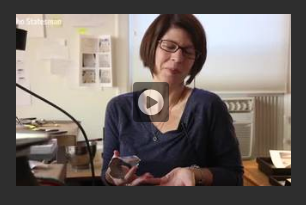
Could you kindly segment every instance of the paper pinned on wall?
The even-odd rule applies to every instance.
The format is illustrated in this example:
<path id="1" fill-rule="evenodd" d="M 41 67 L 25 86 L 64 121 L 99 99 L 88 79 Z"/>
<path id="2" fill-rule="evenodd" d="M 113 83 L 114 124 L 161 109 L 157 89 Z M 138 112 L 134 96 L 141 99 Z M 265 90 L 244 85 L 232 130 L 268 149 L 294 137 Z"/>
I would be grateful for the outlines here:
<path id="1" fill-rule="evenodd" d="M 61 59 L 51 59 L 50 64 L 50 69 L 52 74 L 63 76 L 67 76 L 73 68 L 73 62 L 71 60 Z"/>
<path id="2" fill-rule="evenodd" d="M 30 89 L 30 84 L 26 67 L 25 56 L 25 52 L 23 51 L 16 50 L 16 83 L 17 83 L 24 87 L 28 89 Z M 16 88 L 16 106 L 24 106 L 31 105 L 31 97 L 29 94 L 18 88 Z"/>
<path id="3" fill-rule="evenodd" d="M 66 45 L 66 39 L 44 39 L 42 46 L 41 50 L 40 48 L 39 58 L 43 60 L 60 59 L 69 59 L 69 50 L 67 46 Z"/>
<path id="4" fill-rule="evenodd" d="M 98 52 L 99 46 L 99 40 L 98 38 L 90 37 L 84 38 L 86 37 L 82 38 L 80 48 L 81 48 L 81 52 L 84 53 L 90 54 Z"/>

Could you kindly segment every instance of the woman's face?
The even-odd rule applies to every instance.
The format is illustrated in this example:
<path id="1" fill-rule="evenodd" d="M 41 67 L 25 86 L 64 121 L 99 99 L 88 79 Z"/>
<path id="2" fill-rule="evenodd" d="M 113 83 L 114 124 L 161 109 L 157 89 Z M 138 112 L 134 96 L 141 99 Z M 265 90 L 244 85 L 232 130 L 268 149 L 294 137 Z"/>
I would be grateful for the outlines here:
<path id="1" fill-rule="evenodd" d="M 160 40 L 164 41 L 162 47 L 172 49 L 175 44 L 181 47 L 186 51 L 179 49 L 175 52 L 169 52 L 161 48 L 161 41 L 158 45 L 156 49 L 155 65 L 154 80 L 161 82 L 166 82 L 170 85 L 176 85 L 181 84 L 188 75 L 195 61 L 194 59 L 188 58 L 188 53 L 194 51 L 194 46 L 191 40 L 189 35 L 184 29 L 172 27 L 165 34 Z"/>

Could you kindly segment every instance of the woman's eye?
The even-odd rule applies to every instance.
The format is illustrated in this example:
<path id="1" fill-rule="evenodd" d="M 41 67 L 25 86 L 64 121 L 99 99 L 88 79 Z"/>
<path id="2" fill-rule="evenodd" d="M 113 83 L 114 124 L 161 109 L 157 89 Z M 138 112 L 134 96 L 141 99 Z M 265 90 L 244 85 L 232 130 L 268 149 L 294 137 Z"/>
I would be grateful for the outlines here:
<path id="1" fill-rule="evenodd" d="M 185 51 L 185 53 L 193 55 L 194 53 L 195 55 L 195 50 L 192 48 L 187 49 L 183 50 Z"/>
<path id="2" fill-rule="evenodd" d="M 173 50 L 177 49 L 176 48 L 176 46 L 171 44 L 167 44 L 165 45 L 168 49 Z"/>

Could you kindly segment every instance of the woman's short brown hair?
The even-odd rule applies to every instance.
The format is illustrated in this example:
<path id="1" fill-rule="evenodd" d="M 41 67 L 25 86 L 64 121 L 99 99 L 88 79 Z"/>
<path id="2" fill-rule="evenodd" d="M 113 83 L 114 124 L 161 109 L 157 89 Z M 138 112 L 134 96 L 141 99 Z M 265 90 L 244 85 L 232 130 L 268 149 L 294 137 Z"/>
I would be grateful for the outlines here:
<path id="1" fill-rule="evenodd" d="M 140 56 L 144 66 L 150 68 L 151 73 L 153 74 L 155 66 L 155 55 L 157 46 L 159 41 L 171 27 L 177 27 L 185 30 L 190 36 L 192 42 L 196 50 L 200 52 L 201 54 L 195 61 L 193 66 L 189 74 L 190 76 L 186 83 L 186 84 L 190 84 L 194 79 L 196 75 L 200 72 L 205 62 L 207 55 L 207 45 L 205 32 L 203 27 L 199 21 L 194 15 L 190 14 L 162 14 L 157 17 L 149 27 L 146 32 L 142 40 L 140 50 Z"/>

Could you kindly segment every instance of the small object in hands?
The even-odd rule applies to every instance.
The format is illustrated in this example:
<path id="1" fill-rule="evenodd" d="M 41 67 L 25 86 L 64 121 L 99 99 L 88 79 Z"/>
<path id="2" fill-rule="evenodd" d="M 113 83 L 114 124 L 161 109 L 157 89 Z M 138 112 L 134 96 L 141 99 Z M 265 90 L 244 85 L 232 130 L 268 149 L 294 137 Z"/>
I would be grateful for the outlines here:
<path id="1" fill-rule="evenodd" d="M 123 179 L 126 173 L 125 172 L 123 168 L 123 166 L 125 166 L 129 168 L 131 168 L 135 166 L 138 166 L 140 161 L 141 161 L 140 158 L 135 155 L 132 156 L 121 157 L 117 157 L 113 158 L 112 159 L 109 164 L 110 172 L 110 176 L 114 178 L 116 178 Z"/>

